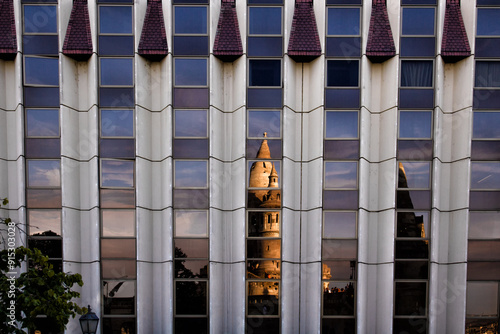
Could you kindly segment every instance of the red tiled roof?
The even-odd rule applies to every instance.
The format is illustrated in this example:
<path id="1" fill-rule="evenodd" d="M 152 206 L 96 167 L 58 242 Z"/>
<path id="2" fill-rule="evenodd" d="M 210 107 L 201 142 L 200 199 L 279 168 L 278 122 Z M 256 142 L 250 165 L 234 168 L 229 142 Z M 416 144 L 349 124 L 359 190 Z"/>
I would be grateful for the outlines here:
<path id="1" fill-rule="evenodd" d="M 168 47 L 161 0 L 148 0 L 146 13 L 143 27 L 138 49 L 138 54 L 151 60 L 159 60 L 164 58 L 168 53 Z"/>
<path id="2" fill-rule="evenodd" d="M 295 60 L 297 62 L 309 62 L 321 55 L 321 48 L 315 16 L 313 6 L 313 0 L 296 0 L 294 14 L 292 23 L 289 43 L 288 48 L 288 56 Z"/>
<path id="3" fill-rule="evenodd" d="M 385 0 L 373 0 L 372 5 L 372 9 L 366 51 L 367 57 L 373 62 L 382 62 L 395 56 L 396 52 L 391 27 L 389 22 Z"/>
<path id="4" fill-rule="evenodd" d="M 460 9 L 460 0 L 447 0 L 444 22 L 443 35 L 441 50 L 441 56 L 445 62 L 454 63 L 471 55 L 471 50 L 469 44 Z"/>
<path id="5" fill-rule="evenodd" d="M 73 0 L 73 6 L 69 21 L 64 43 L 62 53 L 77 60 L 87 60 L 92 54 L 93 50 L 91 33 L 88 9 L 87 0 Z"/>
<path id="6" fill-rule="evenodd" d="M 16 32 L 14 12 L 13 0 L 0 0 L 0 59 L 14 59 L 17 54 L 17 45 Z"/>
<path id="7" fill-rule="evenodd" d="M 214 43 L 213 52 L 214 56 L 224 61 L 232 62 L 241 56 L 243 51 L 237 15 L 235 7 L 235 0 L 222 0 L 221 9 Z"/>

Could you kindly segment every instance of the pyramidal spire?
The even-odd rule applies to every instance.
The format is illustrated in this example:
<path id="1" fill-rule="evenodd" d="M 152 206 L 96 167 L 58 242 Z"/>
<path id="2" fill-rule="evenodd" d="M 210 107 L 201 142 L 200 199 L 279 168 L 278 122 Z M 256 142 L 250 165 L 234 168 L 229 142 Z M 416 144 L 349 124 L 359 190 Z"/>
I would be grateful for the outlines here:
<path id="1" fill-rule="evenodd" d="M 214 43 L 213 52 L 214 56 L 225 62 L 231 62 L 243 55 L 243 51 L 239 28 L 239 24 L 235 7 L 235 0 L 222 0 L 221 9 Z"/>
<path id="2" fill-rule="evenodd" d="M 321 46 L 313 6 L 313 0 L 296 0 L 290 35 L 288 50 L 288 55 L 297 62 L 309 62 L 315 59 L 321 55 Z"/>
<path id="3" fill-rule="evenodd" d="M 63 47 L 62 53 L 77 60 L 86 60 L 91 57 L 93 50 L 88 8 L 87 0 L 74 0 L 69 22 Z"/>
<path id="4" fill-rule="evenodd" d="M 256 158 L 261 159 L 271 159 L 271 155 L 269 147 L 266 139 L 265 138 L 262 142 L 261 147 L 260 147 Z M 266 138 L 267 138 L 267 133 L 265 131 L 264 136 Z"/>
<path id="5" fill-rule="evenodd" d="M 15 22 L 13 0 L 0 0 L 0 59 L 12 60 L 16 57 L 17 53 L 17 43 Z"/>
<path id="6" fill-rule="evenodd" d="M 441 50 L 441 56 L 445 62 L 453 63 L 468 57 L 471 55 L 471 51 L 468 40 L 460 8 L 460 4 L 459 0 L 447 0 L 444 21 L 443 34 Z"/>
<path id="7" fill-rule="evenodd" d="M 138 49 L 138 54 L 153 61 L 157 61 L 163 59 L 168 53 L 168 47 L 161 0 L 147 0 L 147 7 L 144 22 Z"/>
<path id="8" fill-rule="evenodd" d="M 372 9 L 366 50 L 366 54 L 370 61 L 377 63 L 383 62 L 395 56 L 396 52 L 391 28 L 388 16 L 385 0 L 373 0 L 372 5 Z"/>

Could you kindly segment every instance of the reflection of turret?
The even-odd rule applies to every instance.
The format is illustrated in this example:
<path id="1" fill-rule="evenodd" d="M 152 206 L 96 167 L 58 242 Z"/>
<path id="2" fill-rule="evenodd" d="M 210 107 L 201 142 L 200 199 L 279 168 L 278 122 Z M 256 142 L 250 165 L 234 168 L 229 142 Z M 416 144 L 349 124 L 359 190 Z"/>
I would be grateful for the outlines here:
<path id="1" fill-rule="evenodd" d="M 425 238 L 425 233 L 424 220 L 423 215 L 417 217 L 414 212 L 398 212 L 398 234 L 403 235 L 407 237 L 420 237 Z M 409 191 L 405 190 L 399 190 L 397 193 L 397 199 L 398 209 L 404 208 L 409 209 L 415 208 L 411 199 Z M 408 188 L 408 183 L 406 173 L 403 164 L 399 161 L 398 188 Z"/>
<path id="2" fill-rule="evenodd" d="M 399 209 L 404 208 L 409 209 L 413 209 L 414 207 L 410 196 L 410 192 L 407 190 L 398 190 L 397 193 L 397 208 Z M 403 164 L 399 162 L 398 185 L 398 189 L 404 188 L 408 188 L 407 176 L 406 175 Z"/>

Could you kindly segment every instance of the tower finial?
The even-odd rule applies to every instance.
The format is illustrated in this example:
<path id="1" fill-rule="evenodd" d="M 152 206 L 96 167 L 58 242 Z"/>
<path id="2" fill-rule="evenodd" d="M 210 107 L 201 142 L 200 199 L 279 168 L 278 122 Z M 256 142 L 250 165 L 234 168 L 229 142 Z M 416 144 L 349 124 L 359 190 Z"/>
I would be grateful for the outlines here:
<path id="1" fill-rule="evenodd" d="M 263 134 L 266 139 L 267 137 L 267 132 L 263 132 L 265 133 Z"/>

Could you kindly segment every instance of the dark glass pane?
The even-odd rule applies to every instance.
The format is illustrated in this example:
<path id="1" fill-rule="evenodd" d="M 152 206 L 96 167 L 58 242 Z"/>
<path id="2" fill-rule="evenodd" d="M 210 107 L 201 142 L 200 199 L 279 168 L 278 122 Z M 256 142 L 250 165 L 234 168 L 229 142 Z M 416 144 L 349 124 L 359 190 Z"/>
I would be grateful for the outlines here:
<path id="1" fill-rule="evenodd" d="M 104 314 L 109 315 L 131 315 L 135 314 L 135 281 L 103 281 L 103 300 Z"/>
<path id="2" fill-rule="evenodd" d="M 500 262 L 493 262 L 467 262 L 467 280 L 483 281 L 500 280 Z"/>
<path id="3" fill-rule="evenodd" d="M 465 334 L 472 334 L 481 333 L 481 331 L 487 330 L 486 334 L 487 333 L 489 332 L 494 333 L 499 333 L 499 323 L 498 319 L 481 319 L 467 318 L 466 321 L 465 330 Z"/>
<path id="4" fill-rule="evenodd" d="M 427 318 L 417 318 L 413 316 L 408 318 L 394 318 L 394 327 L 393 334 L 427 334 Z"/>
<path id="5" fill-rule="evenodd" d="M 283 41 L 282 37 L 248 37 L 247 52 L 248 56 L 255 57 L 281 57 L 283 54 Z"/>
<path id="6" fill-rule="evenodd" d="M 327 60 L 327 87 L 357 87 L 359 80 L 359 60 Z"/>
<path id="7" fill-rule="evenodd" d="M 135 208 L 135 189 L 101 189 L 100 194 L 101 208 Z"/>
<path id="8" fill-rule="evenodd" d="M 132 34 L 132 6 L 99 6 L 99 34 Z"/>
<path id="9" fill-rule="evenodd" d="M 431 160 L 433 152 L 433 144 L 432 140 L 398 140 L 397 155 L 398 159 L 405 160 Z"/>
<path id="10" fill-rule="evenodd" d="M 361 57 L 361 37 L 326 37 L 326 56 L 331 57 Z"/>
<path id="11" fill-rule="evenodd" d="M 207 36 L 174 36 L 173 41 L 173 51 L 175 56 L 209 56 L 209 40 Z"/>
<path id="12" fill-rule="evenodd" d="M 473 104 L 473 109 L 492 109 L 497 110 L 500 103 L 500 90 L 484 89 L 474 89 Z M 500 46 L 499 49 L 500 51 Z"/>
<path id="13" fill-rule="evenodd" d="M 434 89 L 406 89 L 400 88 L 399 93 L 400 98 L 399 107 L 402 109 L 432 109 L 434 106 Z"/>
<path id="14" fill-rule="evenodd" d="M 482 37 L 480 38 L 476 38 L 475 49 L 475 58 L 493 58 L 500 57 L 500 40 L 498 37 L 490 38 L 486 38 Z"/>
<path id="15" fill-rule="evenodd" d="M 208 260 L 176 260 L 175 263 L 174 273 L 174 277 L 179 278 L 208 278 L 208 272 L 209 264 Z"/>
<path id="16" fill-rule="evenodd" d="M 500 78 L 499 80 L 500 72 L 500 62 L 496 61 L 476 61 L 475 72 L 475 87 L 487 87 L 500 88 Z"/>
<path id="17" fill-rule="evenodd" d="M 429 244 L 427 240 L 395 240 L 395 257 L 398 259 L 429 259 Z"/>
<path id="18" fill-rule="evenodd" d="M 177 238 L 174 240 L 175 248 L 175 258 L 207 258 L 209 249 L 209 240 L 205 238 L 203 239 L 185 239 Z"/>
<path id="19" fill-rule="evenodd" d="M 432 138 L 432 111 L 400 111 L 399 118 L 399 138 Z"/>
<path id="20" fill-rule="evenodd" d="M 497 125 L 500 124 L 500 112 L 485 112 L 473 111 L 473 139 L 484 138 L 500 138 L 500 127 Z"/>
<path id="21" fill-rule="evenodd" d="M 185 137 L 207 137 L 208 133 L 207 127 L 208 121 L 208 115 L 207 110 L 175 110 L 175 132 L 174 136 L 178 138 Z"/>
<path id="22" fill-rule="evenodd" d="M 260 211 L 248 211 L 248 237 L 280 237 L 280 219 L 281 211 L 268 211 L 264 212 Z"/>
<path id="23" fill-rule="evenodd" d="M 358 111 L 326 111 L 325 138 L 358 138 Z"/>
<path id="24" fill-rule="evenodd" d="M 283 103 L 282 100 L 282 89 L 280 88 L 269 89 L 264 89 L 248 88 L 247 95 L 247 108 L 282 108 Z"/>
<path id="25" fill-rule="evenodd" d="M 281 17 L 282 7 L 249 7 L 249 17 L 248 21 L 249 27 L 249 35 L 281 35 L 281 30 L 282 26 L 281 21 Z"/>
<path id="26" fill-rule="evenodd" d="M 99 146 L 100 156 L 103 158 L 135 158 L 135 139 L 101 139 L 99 142 Z"/>
<path id="27" fill-rule="evenodd" d="M 136 258 L 136 243 L 135 239 L 101 239 L 101 258 Z"/>
<path id="28" fill-rule="evenodd" d="M 51 5 L 24 5 L 24 16 L 23 25 L 25 33 L 38 33 L 36 34 L 45 33 L 57 33 L 57 6 Z"/>
<path id="29" fill-rule="evenodd" d="M 476 0 L 477 6 L 494 6 L 499 4 L 498 1 L 499 0 Z"/>
<path id="30" fill-rule="evenodd" d="M 356 324 L 355 319 L 350 319 L 334 318 L 336 319 L 322 318 L 322 333 L 328 334 L 333 333 L 351 334 L 355 334 Z"/>
<path id="31" fill-rule="evenodd" d="M 401 87 L 432 87 L 433 83 L 433 62 L 429 60 L 422 61 L 416 60 L 403 60 L 401 63 Z"/>
<path id="32" fill-rule="evenodd" d="M 333 160 L 342 160 L 347 159 L 351 160 L 353 159 L 357 160 L 359 157 L 359 140 L 324 140 L 324 159 Z"/>
<path id="33" fill-rule="evenodd" d="M 61 189 L 27 189 L 27 206 L 31 208 L 61 208 L 62 204 L 61 199 Z"/>
<path id="34" fill-rule="evenodd" d="M 357 259 L 357 240 L 353 239 L 323 239 L 322 256 L 323 259 Z"/>
<path id="35" fill-rule="evenodd" d="M 134 137 L 134 111 L 129 109 L 116 110 L 102 109 L 101 112 L 101 121 L 100 125 L 101 133 L 101 137 Z"/>
<path id="36" fill-rule="evenodd" d="M 191 88 L 174 88 L 174 97 L 173 99 L 175 108 L 209 108 L 209 90 L 206 88 L 199 88 L 195 89 Z"/>
<path id="37" fill-rule="evenodd" d="M 356 226 L 357 216 L 356 212 L 324 211 L 323 230 L 323 238 L 356 238 Z"/>
<path id="38" fill-rule="evenodd" d="M 500 240 L 483 240 L 479 241 L 473 240 L 468 240 L 468 261 L 500 261 Z"/>
<path id="39" fill-rule="evenodd" d="M 325 164 L 325 169 L 324 173 L 325 177 L 324 182 L 324 187 L 327 188 L 348 189 L 357 187 L 357 172 L 358 166 L 357 162 L 336 162 L 326 161 Z"/>
<path id="40" fill-rule="evenodd" d="M 23 35 L 23 53 L 26 55 L 49 55 L 58 56 L 58 35 Z"/>
<path id="41" fill-rule="evenodd" d="M 434 37 L 402 37 L 401 40 L 400 52 L 401 56 L 406 57 L 434 57 L 436 52 L 436 41 Z"/>
<path id="42" fill-rule="evenodd" d="M 357 210 L 358 208 L 358 190 L 352 191 L 323 191 L 323 208 L 326 209 Z"/>
<path id="43" fill-rule="evenodd" d="M 194 333 L 201 334 L 208 334 L 208 322 L 207 318 L 194 318 L 188 317 L 190 318 L 175 318 L 175 334 L 190 334 Z"/>
<path id="44" fill-rule="evenodd" d="M 402 13 L 402 35 L 434 35 L 434 28 L 435 8 L 414 8 L 404 7 Z"/>
<path id="45" fill-rule="evenodd" d="M 101 210 L 101 214 L 102 234 L 103 237 L 131 237 L 135 236 L 135 224 L 136 214 L 135 210 Z"/>
<path id="46" fill-rule="evenodd" d="M 273 281 L 266 281 L 264 282 L 248 282 L 248 296 L 247 311 L 248 315 L 279 315 L 279 291 L 280 287 L 279 282 Z"/>
<path id="47" fill-rule="evenodd" d="M 135 334 L 136 332 L 135 327 L 136 329 L 136 318 L 103 318 L 102 321 L 103 333 L 110 334 L 124 334 L 122 333 L 131 334 Z M 117 0 L 112 0 L 115 1 Z"/>
<path id="48" fill-rule="evenodd" d="M 175 208 L 184 208 L 201 209 L 208 208 L 209 200 L 209 194 L 208 189 L 174 189 L 174 195 L 173 202 Z"/>
<path id="49" fill-rule="evenodd" d="M 428 274 L 429 270 L 428 261 L 396 261 L 395 266 L 395 279 L 428 279 Z"/>
<path id="50" fill-rule="evenodd" d="M 500 8 L 478 8 L 477 13 L 477 27 L 476 36 L 500 36 Z"/>
<path id="51" fill-rule="evenodd" d="M 480 141 L 474 140 L 476 141 L 472 141 L 471 152 L 471 159 L 474 160 L 492 161 L 496 161 L 500 160 L 500 141 Z"/>
<path id="52" fill-rule="evenodd" d="M 500 191 L 470 191 L 470 210 L 500 210 Z"/>
<path id="53" fill-rule="evenodd" d="M 430 209 L 431 205 L 431 196 L 430 191 L 423 191 L 417 190 L 413 191 L 399 190 L 397 192 L 397 198 L 396 205 L 398 209 Z"/>
<path id="54" fill-rule="evenodd" d="M 331 5 L 342 5 L 346 4 L 355 5 L 361 5 L 362 3 L 362 1 L 360 0 L 327 0 L 326 3 L 326 4 Z"/>
<path id="55" fill-rule="evenodd" d="M 174 187 L 179 188 L 203 188 L 208 187 L 208 161 L 182 160 L 178 160 L 174 162 Z"/>
<path id="56" fill-rule="evenodd" d="M 207 281 L 177 281 L 175 284 L 176 293 L 175 300 L 175 312 L 177 315 L 181 314 L 192 315 L 203 315 L 207 314 Z"/>
<path id="57" fill-rule="evenodd" d="M 436 5 L 437 0 L 402 0 L 402 4 L 407 5 Z"/>
<path id="58" fill-rule="evenodd" d="M 134 186 L 134 161 L 107 160 L 101 160 L 101 187 L 121 187 L 130 188 Z"/>
<path id="59" fill-rule="evenodd" d="M 360 8 L 328 8 L 327 27 L 327 35 L 360 35 Z"/>
<path id="60" fill-rule="evenodd" d="M 28 209 L 29 236 L 61 236 L 61 210 L 38 210 Z"/>
<path id="61" fill-rule="evenodd" d="M 482 189 L 489 190 L 500 189 L 500 162 L 477 162 L 473 161 L 471 164 L 471 190 Z"/>
<path id="62" fill-rule="evenodd" d="M 24 97 L 25 107 L 59 107 L 59 87 L 24 87 Z"/>
<path id="63" fill-rule="evenodd" d="M 51 239 L 47 239 L 29 238 L 28 241 L 28 247 L 33 249 L 34 248 L 39 249 L 42 253 L 50 258 L 62 258 L 62 238 Z M 49 231 L 42 236 L 57 236 L 57 234 Z"/>
<path id="64" fill-rule="evenodd" d="M 27 57 L 25 57 L 25 85 L 36 85 L 59 86 L 59 58 Z"/>
<path id="65" fill-rule="evenodd" d="M 467 302 L 466 315 L 473 317 L 498 317 L 498 282 L 467 282 Z M 485 330 L 483 333 L 487 333 Z"/>
<path id="66" fill-rule="evenodd" d="M 178 58 L 174 59 L 175 65 L 175 86 L 206 86 L 208 73 L 207 72 L 207 59 L 191 59 Z"/>
<path id="67" fill-rule="evenodd" d="M 470 239 L 500 239 L 500 211 L 481 212 L 477 212 L 471 211 L 469 214 L 469 228 L 468 235 Z"/>
<path id="68" fill-rule="evenodd" d="M 103 259 L 101 261 L 102 271 L 102 275 L 103 279 L 121 279 L 125 278 L 130 279 L 136 279 L 136 260 L 111 260 Z"/>
<path id="69" fill-rule="evenodd" d="M 247 260 L 247 279 L 279 279 L 281 270 L 281 261 L 277 260 Z"/>
<path id="70" fill-rule="evenodd" d="M 395 282 L 395 315 L 425 315 L 427 306 L 426 304 L 427 290 L 427 284 L 424 282 Z"/>
<path id="71" fill-rule="evenodd" d="M 174 19 L 175 23 L 174 30 L 175 28 L 174 34 L 207 34 L 207 7 L 205 6 L 200 7 L 196 6 L 175 6 L 174 9 Z"/>
<path id="72" fill-rule="evenodd" d="M 176 4 L 207 4 L 210 2 L 207 0 L 173 0 L 173 3 Z"/>
<path id="73" fill-rule="evenodd" d="M 26 135 L 30 137 L 56 137 L 60 135 L 59 120 L 59 109 L 26 109 Z"/>
<path id="74" fill-rule="evenodd" d="M 283 4 L 283 0 L 248 0 L 248 3 L 251 4 Z"/>
<path id="75" fill-rule="evenodd" d="M 175 233 L 175 237 L 208 237 L 208 212 L 204 210 L 202 211 L 196 211 L 192 210 L 186 211 L 180 210 L 176 210 L 174 214 Z"/>
<path id="76" fill-rule="evenodd" d="M 263 140 L 246 140 L 246 156 L 251 159 L 255 159 L 260 148 Z M 271 155 L 272 158 L 277 159 L 282 159 L 282 140 L 267 140 L 267 144 L 268 144 Z"/>
<path id="77" fill-rule="evenodd" d="M 41 317 L 39 318 L 34 318 L 34 327 L 33 329 L 42 332 L 40 333 L 57 334 L 63 334 L 55 323 L 54 319 L 46 317 Z M 32 333 L 39 334 L 34 331 L 30 331 L 29 334 L 34 334 Z"/>
<path id="78" fill-rule="evenodd" d="M 322 266 L 322 280 L 329 280 L 356 279 L 356 263 L 355 259 L 350 261 L 323 261 Z"/>
<path id="79" fill-rule="evenodd" d="M 257 240 L 251 239 L 247 239 L 247 258 L 251 259 L 258 258 L 272 258 L 279 259 L 281 256 L 281 240 L 277 239 L 261 239 Z"/>
<path id="80" fill-rule="evenodd" d="M 249 86 L 281 86 L 281 60 L 260 60 L 250 59 L 249 62 Z"/>
<path id="81" fill-rule="evenodd" d="M 60 158 L 60 138 L 50 138 L 45 139 L 37 138 L 38 139 L 32 138 L 27 138 L 25 141 L 26 158 Z"/>
<path id="82" fill-rule="evenodd" d="M 397 231 L 396 236 L 402 238 L 423 238 L 428 237 L 429 233 L 429 212 L 397 212 Z"/>
<path id="83" fill-rule="evenodd" d="M 399 162 L 399 167 L 398 188 L 417 188 L 426 189 L 430 188 L 430 172 L 431 162 Z"/>
<path id="84" fill-rule="evenodd" d="M 257 333 L 262 334 L 273 334 L 280 333 L 280 326 L 281 318 L 252 317 L 248 317 L 246 320 L 246 334 L 253 334 Z M 253 0 L 249 0 L 249 2 L 251 1 Z"/>
<path id="85" fill-rule="evenodd" d="M 173 158 L 207 158 L 208 160 L 209 154 L 209 143 L 208 139 L 173 139 Z"/>
<path id="86" fill-rule="evenodd" d="M 325 89 L 325 108 L 343 108 L 356 109 L 360 107 L 360 88 L 354 89 Z"/>
<path id="87" fill-rule="evenodd" d="M 102 86 L 99 90 L 99 102 L 101 107 L 134 107 L 134 87 L 128 88 L 102 88 Z"/>
<path id="88" fill-rule="evenodd" d="M 134 81 L 133 76 L 133 58 L 100 58 L 100 85 L 107 86 L 132 86 Z"/>
<path id="89" fill-rule="evenodd" d="M 273 110 L 261 111 L 263 110 L 248 110 L 248 132 L 247 136 L 250 138 L 254 137 L 261 138 L 279 138 L 281 135 L 281 111 Z"/>
<path id="90" fill-rule="evenodd" d="M 355 288 L 353 282 L 323 282 L 323 284 L 327 284 L 327 287 L 324 286 L 323 297 L 323 315 L 355 315 Z"/>
<path id="91" fill-rule="evenodd" d="M 61 183 L 61 169 L 60 160 L 27 160 L 27 177 L 28 187 L 60 187 Z"/>
<path id="92" fill-rule="evenodd" d="M 114 36 L 100 35 L 99 38 L 99 44 L 98 42 L 100 56 L 134 56 L 134 36 Z"/>

